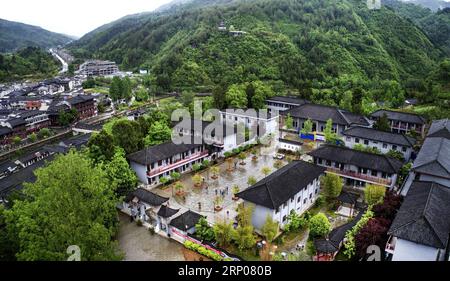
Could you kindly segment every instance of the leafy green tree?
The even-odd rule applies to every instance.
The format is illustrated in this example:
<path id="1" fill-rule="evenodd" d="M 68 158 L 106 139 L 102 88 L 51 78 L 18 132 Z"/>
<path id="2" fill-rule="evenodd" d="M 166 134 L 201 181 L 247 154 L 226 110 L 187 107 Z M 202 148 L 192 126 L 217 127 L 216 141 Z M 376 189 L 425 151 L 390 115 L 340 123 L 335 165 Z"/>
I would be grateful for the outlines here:
<path id="1" fill-rule="evenodd" d="M 324 237 L 330 233 L 331 229 L 331 224 L 325 214 L 321 213 L 318 213 L 310 219 L 309 223 L 310 229 L 310 237 Z"/>
<path id="2" fill-rule="evenodd" d="M 261 170 L 261 171 L 264 175 L 266 178 L 271 172 L 271 171 L 270 167 L 263 167 Z"/>
<path id="3" fill-rule="evenodd" d="M 265 103 L 266 100 L 274 95 L 274 93 L 271 87 L 258 80 L 251 83 L 247 86 L 247 90 L 246 92 L 247 96 L 247 100 L 252 104 L 248 106 L 250 107 L 248 108 L 261 109 L 265 108 L 266 104 Z M 254 90 L 252 91 L 248 91 L 249 87 Z M 248 92 L 252 93 L 252 96 L 249 96 Z"/>
<path id="4" fill-rule="evenodd" d="M 404 162 L 404 156 L 402 152 L 395 150 L 390 150 L 387 154 L 386 152 L 386 156 L 393 158 L 394 158 L 403 162 Z"/>
<path id="5" fill-rule="evenodd" d="M 213 228 L 212 228 L 204 217 L 202 217 L 195 226 L 196 233 L 195 231 L 195 233 L 198 237 L 207 241 L 212 241 L 215 237 L 214 231 Z"/>
<path id="6" fill-rule="evenodd" d="M 28 138 L 30 141 L 31 142 L 33 143 L 37 141 L 38 137 L 37 137 L 36 133 L 33 133 L 29 135 Z"/>
<path id="7" fill-rule="evenodd" d="M 256 244 L 256 240 L 254 235 L 253 232 L 253 226 L 249 225 L 245 226 L 239 225 L 233 233 L 233 239 L 237 245 L 239 250 L 243 250 L 251 248 Z"/>
<path id="8" fill-rule="evenodd" d="M 243 204 L 240 204 L 237 209 L 238 213 L 236 218 L 239 224 L 243 226 L 248 226 L 252 225 L 252 216 L 254 208 L 254 206 L 250 205 L 247 206 Z"/>
<path id="9" fill-rule="evenodd" d="M 137 177 L 134 171 L 130 167 L 125 157 L 125 151 L 121 148 L 117 148 L 114 155 L 111 160 L 111 161 L 104 165 L 104 169 L 112 185 L 116 187 L 116 193 L 118 197 L 126 196 L 128 194 L 132 191 L 136 189 L 138 182 Z"/>
<path id="10" fill-rule="evenodd" d="M 340 108 L 350 111 L 354 110 L 353 109 L 353 105 L 352 103 L 353 99 L 353 95 L 351 91 L 345 91 L 342 96 L 342 98 L 339 104 Z"/>
<path id="11" fill-rule="evenodd" d="M 290 113 L 289 112 L 285 120 L 286 128 L 290 130 L 292 130 L 294 126 L 293 125 L 293 119 Z"/>
<path id="12" fill-rule="evenodd" d="M 92 166 L 88 158 L 71 150 L 67 155 L 60 155 L 46 167 L 35 171 L 37 178 L 35 183 L 26 183 L 23 191 L 28 200 L 16 201 L 10 210 L 5 211 L 6 222 L 8 231 L 16 237 L 20 249 L 16 255 L 18 260 L 29 261 L 62 261 L 68 259 L 67 248 L 71 245 L 76 245 L 81 248 L 81 260 L 121 260 L 117 243 L 112 241 L 117 233 L 118 222 L 117 218 L 116 205 L 118 201 L 114 193 L 115 188 L 108 179 L 106 172 L 99 167 Z"/>
<path id="13" fill-rule="evenodd" d="M 246 93 L 244 88 L 240 85 L 234 84 L 229 88 L 225 95 L 225 101 L 228 106 L 234 108 L 246 108 L 248 103 Z"/>
<path id="14" fill-rule="evenodd" d="M 313 128 L 313 124 L 311 119 L 307 119 L 303 124 L 303 128 L 301 129 L 301 133 L 304 134 L 309 134 L 311 133 Z"/>
<path id="15" fill-rule="evenodd" d="M 140 87 L 136 90 L 135 97 L 137 101 L 139 101 L 143 102 L 148 101 L 150 97 L 149 92 L 146 88 L 142 87 Z"/>
<path id="16" fill-rule="evenodd" d="M 341 194 L 343 186 L 343 182 L 341 178 L 337 175 L 328 173 L 326 175 L 322 177 L 322 183 L 324 190 L 325 195 L 328 200 L 332 200 L 335 199 Z"/>
<path id="17" fill-rule="evenodd" d="M 164 143 L 170 140 L 172 135 L 172 131 L 168 125 L 164 122 L 160 121 L 157 121 L 150 126 L 149 132 L 145 139 L 145 145 L 148 146 L 156 145 Z"/>
<path id="18" fill-rule="evenodd" d="M 375 122 L 373 127 L 378 130 L 383 131 L 390 132 L 391 130 L 390 122 L 386 113 L 385 113 Z"/>
<path id="19" fill-rule="evenodd" d="M 256 178 L 253 176 L 249 176 L 247 182 L 248 185 L 251 186 L 256 184 L 257 182 Z"/>
<path id="20" fill-rule="evenodd" d="M 268 215 L 267 216 L 265 222 L 261 229 L 261 233 L 267 241 L 268 243 L 272 243 L 277 236 L 279 232 L 279 224 L 277 221 L 273 220 L 272 216 Z"/>
<path id="21" fill-rule="evenodd" d="M 325 137 L 326 141 L 326 142 L 335 144 L 337 139 L 337 135 L 333 130 L 333 123 L 332 119 L 328 119 L 326 123 L 326 126 L 324 132 Z"/>
<path id="22" fill-rule="evenodd" d="M 125 150 L 126 154 L 128 154 L 141 150 L 144 144 L 143 141 L 143 136 L 141 132 L 141 128 L 137 122 L 124 119 L 122 119 L 113 124 L 112 129 L 112 134 L 114 141 L 116 145 L 121 147 Z"/>
<path id="23" fill-rule="evenodd" d="M 22 140 L 19 136 L 15 136 L 14 138 L 13 136 L 12 142 L 14 145 L 18 145 L 20 144 Z"/>
<path id="24" fill-rule="evenodd" d="M 368 184 L 365 188 L 364 190 L 365 200 L 368 205 L 374 205 L 382 202 L 384 198 L 386 192 L 386 188 L 382 186 Z"/>
<path id="25" fill-rule="evenodd" d="M 91 137 L 88 142 L 88 153 L 90 157 L 95 163 L 106 162 L 110 161 L 113 157 L 115 152 L 114 140 L 113 137 L 104 130 L 102 130 L 98 133 L 94 133 Z"/>
<path id="26" fill-rule="evenodd" d="M 61 110 L 59 113 L 58 120 L 59 125 L 63 126 L 67 126 L 71 124 L 77 120 L 78 118 L 78 113 L 75 108 L 73 108 L 68 111 Z"/>
<path id="27" fill-rule="evenodd" d="M 221 246 L 225 247 L 229 245 L 229 244 L 232 240 L 234 236 L 234 232 L 233 223 L 232 221 L 220 220 L 214 224 L 213 229 L 215 237 L 215 239 L 218 243 Z"/>
<path id="28" fill-rule="evenodd" d="M 116 101 L 122 98 L 122 81 L 119 76 L 115 76 L 112 80 L 109 91 L 109 95 L 112 100 L 115 101 Z"/>

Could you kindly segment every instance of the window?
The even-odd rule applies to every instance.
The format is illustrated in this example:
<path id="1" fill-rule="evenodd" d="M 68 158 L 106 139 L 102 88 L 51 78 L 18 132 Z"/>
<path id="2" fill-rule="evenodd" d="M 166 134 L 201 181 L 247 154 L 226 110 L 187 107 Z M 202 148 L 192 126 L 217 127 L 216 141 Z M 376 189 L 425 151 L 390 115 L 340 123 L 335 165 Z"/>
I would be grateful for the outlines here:
<path id="1" fill-rule="evenodd" d="M 317 161 L 318 164 L 322 164 L 322 159 L 319 158 Z"/>
<path id="2" fill-rule="evenodd" d="M 275 212 L 276 212 L 277 215 L 279 212 L 279 208 L 277 208 Z"/>
<path id="3" fill-rule="evenodd" d="M 369 140 L 364 140 L 364 144 L 367 145 L 369 145 Z"/>
<path id="4" fill-rule="evenodd" d="M 376 177 L 378 174 L 378 172 L 374 170 L 372 170 L 371 173 L 372 176 Z"/>
<path id="5" fill-rule="evenodd" d="M 320 190 L 316 189 L 315 192 L 315 194 L 318 194 L 318 191 Z"/>
<path id="6" fill-rule="evenodd" d="M 326 163 L 327 166 L 331 166 L 332 164 L 333 163 L 329 160 L 327 160 Z"/>
<path id="7" fill-rule="evenodd" d="M 282 217 L 284 218 L 282 219 L 284 223 L 287 219 L 287 216 L 286 215 Z"/>
<path id="8" fill-rule="evenodd" d="M 307 201 L 306 197 L 303 202 L 305 205 Z"/>
<path id="9" fill-rule="evenodd" d="M 392 146 L 392 150 L 397 151 L 397 147 L 398 146 L 394 145 Z"/>
<path id="10" fill-rule="evenodd" d="M 309 196 L 309 199 L 311 199 L 313 195 L 312 192 Z"/>
<path id="11" fill-rule="evenodd" d="M 388 145 L 385 143 L 383 143 L 383 148 L 386 149 L 387 149 Z"/>
<path id="12" fill-rule="evenodd" d="M 407 147 L 404 147 L 403 145 L 402 150 L 404 152 L 408 151 L 407 150 Z"/>
<path id="13" fill-rule="evenodd" d="M 283 209 L 287 207 L 287 203 L 284 203 L 283 205 Z"/>
<path id="14" fill-rule="evenodd" d="M 297 203 L 300 203 L 301 201 L 301 197 L 299 197 L 297 201 Z"/>
<path id="15" fill-rule="evenodd" d="M 360 141 L 360 139 L 359 138 L 355 138 L 355 143 L 359 143 Z"/>
<path id="16" fill-rule="evenodd" d="M 351 141 L 351 137 L 346 137 L 347 142 L 348 141 Z"/>

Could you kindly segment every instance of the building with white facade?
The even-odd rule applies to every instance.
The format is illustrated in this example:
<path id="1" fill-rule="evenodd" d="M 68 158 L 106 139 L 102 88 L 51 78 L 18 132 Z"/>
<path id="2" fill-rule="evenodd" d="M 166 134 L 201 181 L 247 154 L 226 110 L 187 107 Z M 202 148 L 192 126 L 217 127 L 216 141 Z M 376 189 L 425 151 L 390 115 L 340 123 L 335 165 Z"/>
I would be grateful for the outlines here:
<path id="1" fill-rule="evenodd" d="M 220 122 L 229 125 L 233 126 L 237 126 L 242 125 L 256 135 L 250 136 L 251 140 L 255 140 L 259 137 L 260 138 L 266 136 L 270 134 L 277 134 L 278 130 L 279 116 L 270 114 L 265 110 L 256 111 L 251 109 L 250 110 L 242 109 L 228 109 L 220 112 Z"/>
<path id="2" fill-rule="evenodd" d="M 268 111 L 268 113 L 274 113 L 284 111 L 297 107 L 306 103 L 309 103 L 309 101 L 295 97 L 285 96 L 276 96 L 266 100 L 266 104 Z"/>
<path id="3" fill-rule="evenodd" d="M 119 69 L 115 62 L 110 61 L 90 60 L 83 63 L 80 67 L 80 72 L 81 74 L 89 77 L 94 76 L 105 76 L 112 75 L 120 71 L 119 70 Z"/>
<path id="4" fill-rule="evenodd" d="M 345 180 L 345 185 L 357 188 L 364 188 L 368 184 L 380 185 L 389 188 L 393 188 L 396 183 L 399 171 L 403 165 L 402 161 L 386 156 L 352 149 L 345 147 L 330 145 L 325 145 L 309 153 L 314 159 L 314 163 L 327 169 L 327 173 L 337 174 Z"/>
<path id="5" fill-rule="evenodd" d="M 170 199 L 168 198 L 162 197 L 154 193 L 142 188 L 139 188 L 128 194 L 123 203 L 122 210 L 123 212 L 128 214 L 136 220 L 140 220 L 142 222 L 153 223 L 157 218 L 157 214 L 162 204 L 166 203 Z"/>
<path id="6" fill-rule="evenodd" d="M 209 158 L 209 152 L 204 144 L 174 144 L 171 140 L 169 142 L 162 144 L 146 148 L 146 149 L 133 153 L 127 156 L 131 167 L 135 172 L 141 182 L 147 185 L 158 185 L 163 177 L 169 178 L 172 172 L 184 173 L 192 170 L 192 166 L 195 164 L 201 164 L 204 160 Z"/>
<path id="7" fill-rule="evenodd" d="M 416 114 L 387 110 L 381 109 L 383 110 L 378 110 L 372 113 L 370 117 L 374 122 L 378 120 L 385 115 L 386 115 L 390 123 L 391 129 L 392 132 L 402 134 L 406 134 L 411 132 L 415 132 L 421 136 L 425 136 L 425 128 L 426 120 L 421 116 Z"/>
<path id="8" fill-rule="evenodd" d="M 381 131 L 366 127 L 354 126 L 346 130 L 342 133 L 344 138 L 343 139 L 345 146 L 352 148 L 356 145 L 361 145 L 367 148 L 374 148 L 378 149 L 381 153 L 385 154 L 391 151 L 397 151 L 402 153 L 406 161 L 410 161 L 417 140 L 411 137 L 401 134 L 397 134 L 390 132 Z"/>
<path id="9" fill-rule="evenodd" d="M 318 196 L 320 191 L 320 177 L 324 175 L 325 169 L 316 165 L 302 161 L 294 161 L 265 178 L 254 185 L 235 195 L 244 200 L 244 205 L 250 205 L 255 207 L 252 216 L 252 223 L 256 230 L 261 230 L 268 216 L 279 222 L 280 227 L 284 227 L 288 221 L 288 217 L 291 211 L 301 214 L 312 207 Z"/>
<path id="10" fill-rule="evenodd" d="M 412 185 L 404 201 L 393 222 L 388 233 L 390 237 L 386 246 L 386 252 L 393 261 L 441 261 L 448 260 L 446 250 L 449 246 L 450 232 L 450 188 L 441 185 L 433 182 L 416 181 Z"/>

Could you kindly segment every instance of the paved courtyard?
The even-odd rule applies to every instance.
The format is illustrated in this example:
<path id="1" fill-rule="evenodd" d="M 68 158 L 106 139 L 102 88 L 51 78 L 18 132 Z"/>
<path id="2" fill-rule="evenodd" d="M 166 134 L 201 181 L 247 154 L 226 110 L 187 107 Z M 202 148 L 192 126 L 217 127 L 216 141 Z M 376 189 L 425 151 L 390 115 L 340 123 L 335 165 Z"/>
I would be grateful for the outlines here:
<path id="1" fill-rule="evenodd" d="M 236 213 L 236 209 L 239 201 L 233 201 L 232 187 L 236 185 L 239 186 L 241 192 L 249 187 L 247 183 L 250 176 L 253 176 L 258 181 L 264 178 L 262 171 L 262 167 L 270 167 L 271 173 L 277 170 L 274 166 L 276 160 L 272 157 L 275 153 L 275 145 L 269 147 L 261 147 L 257 148 L 259 156 L 257 161 L 252 160 L 253 155 L 249 152 L 247 157 L 244 161 L 245 165 L 241 165 L 241 160 L 234 158 L 232 163 L 224 162 L 218 165 L 220 171 L 218 179 L 212 179 L 213 175 L 210 168 L 199 173 L 205 180 L 201 187 L 194 187 L 192 180 L 192 173 L 183 176 L 181 180 L 185 188 L 185 196 L 182 197 L 174 195 L 175 191 L 170 187 L 165 189 L 155 188 L 153 191 L 165 197 L 170 197 L 170 206 L 177 208 L 181 208 L 183 212 L 189 209 L 206 216 L 209 222 L 213 223 L 220 218 L 224 218 L 234 220 Z M 214 200 L 217 195 L 221 197 L 221 191 L 224 193 L 222 206 L 223 210 L 219 212 L 214 212 Z M 283 165 L 287 164 L 287 160 L 282 160 Z M 230 166 L 233 171 L 227 171 Z"/>
<path id="2" fill-rule="evenodd" d="M 165 238 L 157 234 L 151 235 L 146 227 L 138 227 L 135 222 L 131 223 L 127 215 L 120 213 L 120 228 L 118 237 L 120 249 L 126 254 L 124 260 L 129 261 L 184 261 L 183 249 L 182 245 L 170 239 Z"/>

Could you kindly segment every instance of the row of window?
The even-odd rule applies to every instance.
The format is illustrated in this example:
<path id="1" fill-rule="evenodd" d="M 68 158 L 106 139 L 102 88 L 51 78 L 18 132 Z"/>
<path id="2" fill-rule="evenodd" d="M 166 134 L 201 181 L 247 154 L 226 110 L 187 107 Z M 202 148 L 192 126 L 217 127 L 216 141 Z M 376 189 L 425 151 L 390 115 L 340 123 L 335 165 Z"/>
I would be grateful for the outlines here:
<path id="1" fill-rule="evenodd" d="M 366 139 L 364 139 L 362 140 L 364 145 L 368 146 L 370 145 L 370 141 Z M 392 150 L 396 151 L 400 148 L 396 145 L 392 145 Z M 400 146 L 400 147 L 403 153 L 407 151 L 407 147 L 403 146 Z M 384 149 L 388 149 L 388 144 L 386 143 L 382 143 L 383 150 Z M 355 143 L 359 144 L 360 142 L 361 144 L 361 139 L 359 138 L 355 138 Z M 377 145 L 378 145 L 378 142 L 376 141 L 372 141 L 372 144 Z M 347 141 L 351 141 L 352 138 L 351 137 L 347 137 L 346 139 Z M 377 148 L 375 145 L 373 148 Z"/>
<path id="2" fill-rule="evenodd" d="M 338 169 L 342 171 L 352 171 L 349 169 L 345 169 L 345 164 L 337 162 L 332 162 L 331 160 L 327 160 L 317 159 L 317 164 L 320 165 L 324 165 L 328 167 L 332 167 Z M 370 175 L 374 177 L 378 177 L 378 171 L 374 170 L 370 170 L 369 174 L 369 169 L 365 168 L 362 168 L 358 167 L 358 172 L 359 174 Z M 393 175 L 385 172 L 381 172 L 381 177 L 385 179 L 389 178 Z"/>

